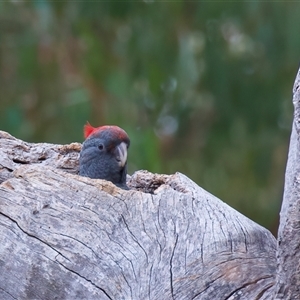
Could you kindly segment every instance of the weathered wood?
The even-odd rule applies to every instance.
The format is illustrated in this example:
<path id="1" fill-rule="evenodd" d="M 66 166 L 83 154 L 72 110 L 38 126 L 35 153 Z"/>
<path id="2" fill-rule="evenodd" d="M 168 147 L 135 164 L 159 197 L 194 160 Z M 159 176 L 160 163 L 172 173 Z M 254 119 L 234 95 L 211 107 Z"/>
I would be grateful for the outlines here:
<path id="1" fill-rule="evenodd" d="M 276 293 L 276 299 L 300 299 L 300 214 L 300 130 L 300 68 L 299 70 L 294 84 L 293 93 L 293 102 L 295 110 L 291 136 L 288 160 L 285 177 L 285 184 L 283 201 L 280 216 L 280 224 L 278 234 L 277 266 Z"/>
<path id="2" fill-rule="evenodd" d="M 199 299 L 271 299 L 274 293 L 276 268 L 276 240 L 268 231 L 242 215 L 197 185 L 179 172 L 173 175 L 160 175 L 142 171 L 136 172 L 128 181 L 129 191 L 123 190 L 104 180 L 93 180 L 76 175 L 79 144 L 66 145 L 34 144 L 26 143 L 2 133 L 0 141 L 1 161 L 0 176 L 3 180 L 0 191 L 0 299 Z"/>
<path id="3" fill-rule="evenodd" d="M 20 165 L 27 164 L 35 164 L 52 166 L 58 169 L 61 169 L 67 172 L 78 174 L 78 164 L 79 155 L 81 148 L 81 143 L 72 143 L 69 145 L 57 145 L 46 143 L 40 143 L 34 144 L 25 142 L 12 136 L 8 133 L 0 130 L 0 183 L 13 176 L 12 172 L 17 169 Z"/>

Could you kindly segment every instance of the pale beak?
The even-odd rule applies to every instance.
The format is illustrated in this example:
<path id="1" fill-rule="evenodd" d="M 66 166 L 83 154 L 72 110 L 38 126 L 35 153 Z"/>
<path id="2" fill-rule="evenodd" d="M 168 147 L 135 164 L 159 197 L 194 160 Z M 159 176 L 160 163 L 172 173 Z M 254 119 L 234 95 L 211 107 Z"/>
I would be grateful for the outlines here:
<path id="1" fill-rule="evenodd" d="M 126 163 L 127 159 L 127 145 L 124 141 L 117 146 L 115 150 L 116 156 L 116 160 L 118 161 L 118 165 L 121 167 L 124 167 Z"/>

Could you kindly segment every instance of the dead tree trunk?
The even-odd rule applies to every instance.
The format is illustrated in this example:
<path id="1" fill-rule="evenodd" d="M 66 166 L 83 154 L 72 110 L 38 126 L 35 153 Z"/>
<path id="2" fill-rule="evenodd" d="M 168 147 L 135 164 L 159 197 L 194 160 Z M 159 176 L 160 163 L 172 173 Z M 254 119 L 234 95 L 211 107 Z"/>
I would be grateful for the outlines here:
<path id="1" fill-rule="evenodd" d="M 300 68 L 294 84 L 293 93 L 294 115 L 288 160 L 285 177 L 285 185 L 283 202 L 280 214 L 280 224 L 278 234 L 277 265 L 276 294 L 276 299 L 300 299 L 300 195 L 300 129 Z"/>
<path id="2" fill-rule="evenodd" d="M 287 171 L 285 194 L 279 234 L 279 243 L 276 262 L 277 243 L 271 233 L 239 213 L 197 185 L 179 172 L 173 175 L 160 175 L 142 171 L 136 172 L 128 181 L 129 191 L 120 189 L 109 182 L 81 177 L 77 175 L 80 144 L 75 143 L 70 145 L 32 144 L 21 141 L 4 132 L 0 133 L 0 299 L 6 300 L 17 299 L 203 299 L 274 299 L 276 294 L 277 299 L 298 299 L 299 275 L 299 204 L 298 194 L 299 184 L 299 159 L 298 131 L 299 115 L 299 72 L 298 74 L 294 100 L 296 112 Z M 289 245 L 293 240 L 292 251 L 289 253 Z"/>

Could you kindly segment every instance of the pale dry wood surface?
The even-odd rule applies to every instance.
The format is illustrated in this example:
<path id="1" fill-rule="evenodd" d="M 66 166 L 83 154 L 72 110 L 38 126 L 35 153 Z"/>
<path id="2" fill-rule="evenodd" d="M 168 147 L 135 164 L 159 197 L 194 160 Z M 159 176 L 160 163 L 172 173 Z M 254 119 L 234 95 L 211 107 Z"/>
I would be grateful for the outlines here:
<path id="1" fill-rule="evenodd" d="M 275 288 L 276 266 L 276 241 L 270 232 L 239 213 L 197 185 L 179 172 L 173 175 L 160 175 L 142 171 L 137 172 L 128 180 L 129 190 L 123 190 L 104 180 L 93 180 L 76 175 L 78 168 L 78 157 L 81 145 L 76 143 L 70 145 L 30 144 L 16 139 L 2 132 L 0 136 L 0 231 L 0 299 L 160 299 L 271 299 Z"/>
<path id="2" fill-rule="evenodd" d="M 294 120 L 293 120 L 288 159 L 285 177 L 285 184 L 283 201 L 280 214 L 280 223 L 278 233 L 277 267 L 276 290 L 276 294 L 275 299 L 300 299 L 300 143 L 300 70 L 299 68 L 296 78 L 293 89 Z"/>

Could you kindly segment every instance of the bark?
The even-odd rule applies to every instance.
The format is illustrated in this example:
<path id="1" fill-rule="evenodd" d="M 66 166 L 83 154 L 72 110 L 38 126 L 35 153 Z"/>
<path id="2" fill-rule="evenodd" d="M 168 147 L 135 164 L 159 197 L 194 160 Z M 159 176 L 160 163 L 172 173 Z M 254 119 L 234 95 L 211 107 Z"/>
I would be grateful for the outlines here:
<path id="1" fill-rule="evenodd" d="M 287 169 L 284 197 L 281 214 L 278 243 L 270 232 L 239 213 L 197 185 L 182 174 L 166 175 L 153 174 L 146 171 L 138 171 L 126 181 L 131 190 L 123 190 L 104 180 L 94 180 L 78 176 L 78 158 L 81 145 L 77 143 L 68 145 L 34 144 L 24 142 L 0 131 L 0 299 L 162 299 L 299 299 L 300 276 L 299 271 L 299 213 L 299 184 L 300 180 L 299 169 L 300 73 L 298 73 L 294 89 L 295 118 L 293 125 Z"/>

